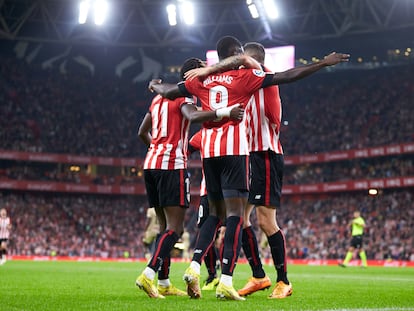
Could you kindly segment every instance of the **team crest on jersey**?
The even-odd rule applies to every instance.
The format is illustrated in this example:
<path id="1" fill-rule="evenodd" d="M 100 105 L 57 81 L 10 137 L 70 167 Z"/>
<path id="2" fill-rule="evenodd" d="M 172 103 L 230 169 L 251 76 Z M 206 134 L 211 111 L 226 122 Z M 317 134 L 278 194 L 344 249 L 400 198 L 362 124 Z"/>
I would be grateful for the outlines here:
<path id="1" fill-rule="evenodd" d="M 265 72 L 261 70 L 255 69 L 254 68 L 253 72 L 256 76 L 260 77 L 264 77 L 265 76 Z"/>

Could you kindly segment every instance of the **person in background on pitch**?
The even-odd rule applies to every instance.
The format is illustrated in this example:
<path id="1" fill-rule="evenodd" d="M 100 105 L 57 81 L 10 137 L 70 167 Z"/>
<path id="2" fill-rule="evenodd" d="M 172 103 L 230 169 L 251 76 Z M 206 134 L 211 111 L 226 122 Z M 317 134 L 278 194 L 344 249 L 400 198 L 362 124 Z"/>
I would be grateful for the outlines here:
<path id="1" fill-rule="evenodd" d="M 350 246 L 348 250 L 345 258 L 342 263 L 338 265 L 342 267 L 347 267 L 347 266 L 353 257 L 355 250 L 358 250 L 359 256 L 361 259 L 362 267 L 367 268 L 367 259 L 365 251 L 363 247 L 363 236 L 365 225 L 365 220 L 361 216 L 360 211 L 355 211 L 353 215 L 353 220 L 348 224 L 351 228 L 351 234 L 352 236 Z"/>
<path id="2" fill-rule="evenodd" d="M 142 240 L 148 251 L 149 252 L 145 253 L 145 258 L 148 260 L 153 252 L 156 240 L 160 232 L 160 225 L 156 214 L 155 209 L 150 207 L 147 210 L 146 216 L 147 220 L 146 227 L 145 225 L 144 235 Z"/>
<path id="3" fill-rule="evenodd" d="M 158 95 L 153 99 L 148 112 L 145 116 L 139 128 L 138 134 L 141 140 L 149 147 L 143 166 L 146 191 L 150 207 L 155 208 L 161 230 L 160 234 L 156 241 L 155 249 L 145 269 L 136 279 L 136 285 L 141 289 L 151 298 L 163 298 L 167 295 L 183 296 L 187 294 L 172 285 L 168 277 L 170 264 L 170 254 L 175 244 L 184 231 L 184 221 L 185 213 L 189 205 L 190 198 L 187 165 L 188 134 L 191 122 L 202 122 L 225 117 L 234 120 L 242 120 L 244 110 L 235 105 L 231 107 L 225 107 L 212 111 L 199 111 L 195 105 L 195 98 L 191 97 L 169 100 Z M 191 58 L 184 62 L 181 71 L 181 78 L 188 69 L 204 66 L 202 60 Z M 158 271 L 158 288 L 154 283 L 154 278 Z"/>
<path id="4" fill-rule="evenodd" d="M 5 208 L 1 208 L 0 211 L 0 265 L 2 265 L 6 263 L 7 259 L 7 249 L 10 233 L 10 231 L 12 228 L 10 217 L 7 216 L 7 211 Z"/>

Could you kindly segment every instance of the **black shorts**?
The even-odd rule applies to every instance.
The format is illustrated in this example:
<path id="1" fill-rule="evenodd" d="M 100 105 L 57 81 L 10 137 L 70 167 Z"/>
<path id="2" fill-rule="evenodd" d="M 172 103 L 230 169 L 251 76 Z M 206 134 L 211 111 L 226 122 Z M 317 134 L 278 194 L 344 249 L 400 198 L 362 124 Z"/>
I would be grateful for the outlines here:
<path id="1" fill-rule="evenodd" d="M 205 221 L 209 215 L 209 207 L 208 196 L 206 195 L 202 196 L 201 195 L 199 208 L 198 212 L 197 227 L 200 228 Z"/>
<path id="2" fill-rule="evenodd" d="M 354 235 L 356 236 L 352 236 L 351 242 L 350 245 L 355 248 L 357 249 L 362 248 L 363 239 L 362 237 L 364 236 L 360 235 Z"/>
<path id="3" fill-rule="evenodd" d="M 269 150 L 268 151 L 256 152 L 250 152 L 250 189 L 248 201 L 251 204 L 263 206 L 267 206 L 280 207 L 281 194 L 283 181 L 284 159 L 283 154 L 278 154 L 273 151 Z"/>
<path id="4" fill-rule="evenodd" d="M 187 207 L 188 209 L 190 198 L 190 187 L 188 173 L 186 169 L 174 170 L 165 170 L 149 169 L 144 171 L 144 176 L 147 195 L 150 207 L 157 207 L 178 206 Z"/>
<path id="5" fill-rule="evenodd" d="M 226 191 L 230 193 L 232 197 L 245 194 L 247 195 L 248 187 L 248 156 L 221 156 L 223 157 L 203 158 L 203 167 L 205 176 L 207 193 L 210 200 L 223 200 L 226 195 Z"/>

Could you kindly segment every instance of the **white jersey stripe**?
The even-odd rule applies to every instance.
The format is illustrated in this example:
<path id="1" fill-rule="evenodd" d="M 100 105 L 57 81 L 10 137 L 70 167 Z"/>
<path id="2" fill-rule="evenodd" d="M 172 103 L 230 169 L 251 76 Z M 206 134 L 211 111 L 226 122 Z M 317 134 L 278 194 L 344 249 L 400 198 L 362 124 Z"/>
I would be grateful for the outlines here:
<path id="1" fill-rule="evenodd" d="M 221 155 L 220 149 L 221 147 L 221 141 L 223 133 L 223 129 L 221 128 L 217 128 L 215 132 L 216 132 L 216 135 L 214 143 L 214 157 L 217 157 Z"/>
<path id="2" fill-rule="evenodd" d="M 171 152 L 173 145 L 171 144 L 167 144 L 165 147 L 163 154 L 161 166 L 161 169 L 167 170 L 168 169 L 168 165 Z"/>
<path id="3" fill-rule="evenodd" d="M 226 147 L 227 151 L 227 154 L 232 154 L 234 153 L 233 148 L 234 150 L 234 137 L 235 139 L 234 132 L 234 126 L 230 125 L 227 132 L 228 137 Z"/>

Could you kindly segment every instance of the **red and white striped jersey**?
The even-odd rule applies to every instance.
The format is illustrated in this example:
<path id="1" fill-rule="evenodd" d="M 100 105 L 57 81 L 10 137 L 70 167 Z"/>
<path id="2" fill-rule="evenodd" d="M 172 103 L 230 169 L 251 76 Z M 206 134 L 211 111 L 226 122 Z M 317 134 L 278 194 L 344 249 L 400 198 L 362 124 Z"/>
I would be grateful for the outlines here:
<path id="1" fill-rule="evenodd" d="M 152 124 L 152 128 L 151 132 L 152 140 L 144 162 L 144 169 L 161 169 L 165 170 L 182 169 L 187 168 L 187 161 L 188 135 L 190 123 L 181 113 L 181 108 L 183 104 L 195 104 L 194 98 L 179 98 L 175 100 L 169 100 L 158 95 L 154 97 L 149 110 L 151 115 Z"/>
<path id="2" fill-rule="evenodd" d="M 11 223 L 11 221 L 9 217 L 4 217 L 6 218 L 0 217 L 0 239 L 8 239 L 9 237 L 10 232 L 9 231 L 9 226 Z"/>
<path id="3" fill-rule="evenodd" d="M 189 143 L 195 150 L 199 150 L 200 152 L 201 160 L 202 158 L 202 145 L 201 143 L 202 139 L 202 135 L 201 130 L 197 132 L 190 138 Z M 205 181 L 204 171 L 205 170 L 201 169 L 202 175 L 202 177 L 200 185 L 200 196 L 202 196 L 207 195 L 207 193 Z"/>
<path id="4" fill-rule="evenodd" d="M 239 70 L 233 70 L 218 74 L 211 75 L 203 80 L 198 79 L 188 80 L 179 85 L 184 94 L 189 93 L 198 97 L 201 102 L 203 111 L 211 111 L 238 104 L 245 108 L 252 94 L 261 87 L 266 75 L 263 71 L 254 69 L 241 69 Z M 219 121 L 210 121 L 203 123 L 202 136 L 202 157 L 207 158 L 231 155 L 248 155 L 249 152 L 246 134 L 246 123 L 243 121 L 230 120 L 229 118 L 224 118 Z"/>
<path id="5" fill-rule="evenodd" d="M 247 134 L 250 152 L 271 150 L 278 154 L 283 154 L 283 149 L 280 140 L 280 130 L 282 110 L 278 86 L 271 86 L 265 88 L 259 89 L 251 98 L 245 110 L 246 120 Z"/>

